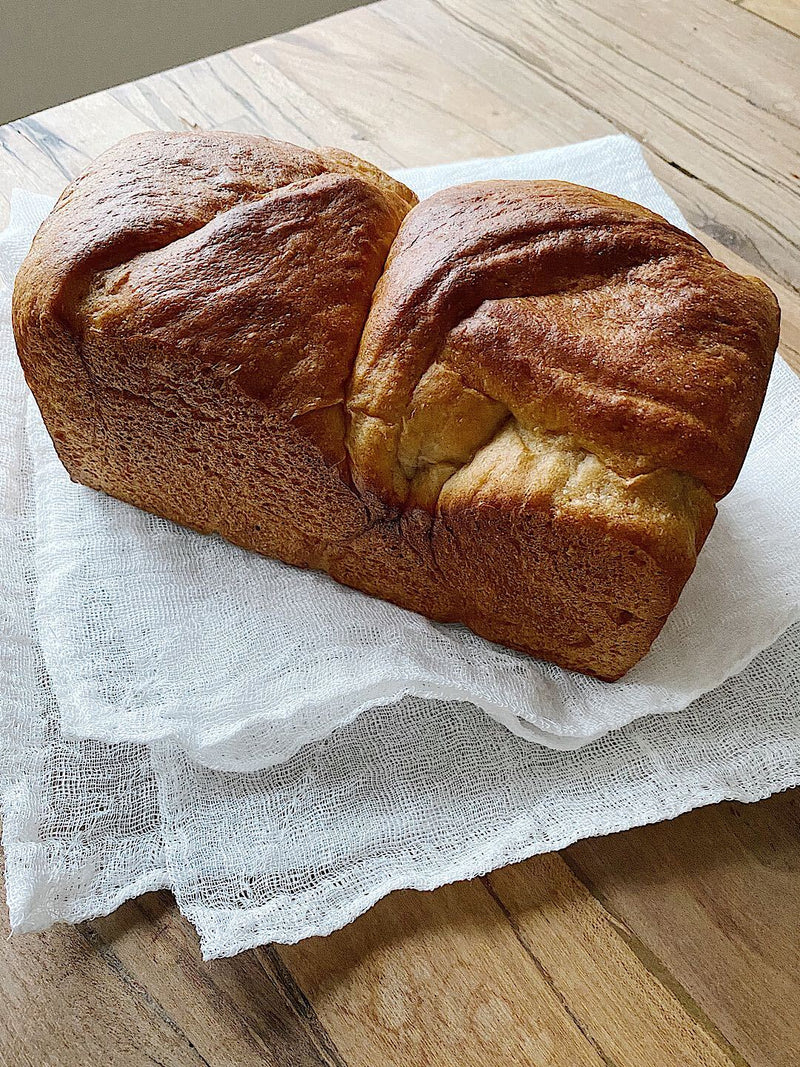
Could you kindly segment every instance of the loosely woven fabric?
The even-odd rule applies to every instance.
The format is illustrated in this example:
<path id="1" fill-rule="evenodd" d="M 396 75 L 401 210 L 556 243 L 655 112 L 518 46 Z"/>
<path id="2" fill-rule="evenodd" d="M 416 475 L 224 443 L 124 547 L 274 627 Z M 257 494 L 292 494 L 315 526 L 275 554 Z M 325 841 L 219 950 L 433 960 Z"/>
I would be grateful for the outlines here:
<path id="1" fill-rule="evenodd" d="M 24 194 L 14 200 L 11 226 L 0 240 L 0 578 L 2 597 L 0 751 L 8 903 L 15 931 L 99 915 L 149 888 L 169 887 L 199 932 L 206 956 L 226 955 L 268 940 L 287 942 L 337 928 L 395 887 L 431 887 L 590 836 L 653 821 L 723 798 L 756 799 L 800 781 L 800 469 L 786 460 L 800 445 L 800 386 L 779 360 L 751 452 L 678 606 L 652 651 L 620 684 L 601 683 L 490 645 L 460 627 L 439 625 L 351 590 L 164 522 L 70 482 L 57 459 L 19 371 L 9 325 L 10 285 L 35 229 L 53 201 Z M 685 226 L 677 210 L 649 172 L 634 141 L 617 137 L 543 153 L 433 168 L 399 174 L 422 195 L 454 182 L 486 177 L 554 177 L 581 182 L 639 201 Z"/>

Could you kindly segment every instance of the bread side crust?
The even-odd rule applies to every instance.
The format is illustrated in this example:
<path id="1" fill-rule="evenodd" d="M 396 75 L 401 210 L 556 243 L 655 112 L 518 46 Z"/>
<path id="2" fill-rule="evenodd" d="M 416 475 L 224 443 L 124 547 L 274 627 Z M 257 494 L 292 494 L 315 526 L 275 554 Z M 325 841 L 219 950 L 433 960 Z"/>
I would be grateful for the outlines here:
<path id="1" fill-rule="evenodd" d="M 294 565 L 324 570 L 340 581 L 443 622 L 459 622 L 491 640 L 603 678 L 617 679 L 645 654 L 679 597 L 715 516 L 715 500 L 738 470 L 764 393 L 778 322 L 767 288 L 724 271 L 692 240 L 642 208 L 562 183 L 492 183 L 412 210 L 414 195 L 369 164 L 332 149 L 317 153 L 242 135 L 147 135 L 115 150 L 68 190 L 38 236 L 14 287 L 14 323 L 21 362 L 60 456 L 72 478 L 154 513 Z M 703 339 L 703 359 L 680 381 L 684 392 L 711 365 L 721 372 L 721 385 L 680 406 L 669 383 L 657 393 L 658 354 L 635 345 L 627 363 L 621 346 L 643 292 L 670 288 L 685 270 L 698 291 L 723 277 L 725 293 L 741 296 L 739 319 L 729 312 L 714 350 L 706 351 L 710 325 L 698 297 L 653 312 L 645 324 L 688 315 L 688 336 Z M 616 399 L 602 373 L 603 344 L 613 344 L 617 377 L 630 377 Z M 661 329 L 667 368 L 680 377 L 681 331 Z M 729 378 L 739 387 L 725 437 L 718 401 Z M 531 229 L 531 210 L 542 200 L 548 228 L 546 247 Z M 500 238 L 491 226 L 511 200 Z M 605 310 L 617 332 L 596 330 Z M 586 272 L 599 254 L 605 268 Z"/>

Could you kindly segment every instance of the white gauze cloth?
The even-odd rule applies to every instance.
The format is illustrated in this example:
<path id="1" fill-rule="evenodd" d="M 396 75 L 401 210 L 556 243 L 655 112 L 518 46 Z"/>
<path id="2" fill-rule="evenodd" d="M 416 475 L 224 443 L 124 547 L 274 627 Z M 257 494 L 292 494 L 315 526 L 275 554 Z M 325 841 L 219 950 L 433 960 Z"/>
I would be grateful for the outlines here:
<path id="1" fill-rule="evenodd" d="M 800 616 L 800 465 L 785 462 L 798 453 L 799 381 L 779 360 L 746 466 L 733 492 L 721 503 L 719 516 L 692 578 L 651 653 L 620 682 L 613 686 L 493 645 L 460 626 L 443 625 L 345 588 L 323 575 L 303 572 L 165 522 L 71 482 L 57 458 L 33 402 L 27 402 L 27 437 L 32 451 L 37 628 L 66 736 L 146 743 L 172 739 L 195 760 L 218 769 L 253 770 L 284 761 L 304 745 L 351 721 L 366 708 L 396 702 L 405 695 L 472 702 L 523 736 L 558 749 L 576 747 L 649 713 L 678 711 L 738 671 Z M 685 228 L 684 220 L 647 168 L 634 141 L 612 138 L 568 149 L 405 172 L 402 176 L 423 196 L 445 186 L 480 177 L 560 177 L 607 190 L 648 206 Z M 20 200 L 37 219 L 45 205 Z"/>
<path id="2" fill-rule="evenodd" d="M 431 887 L 590 836 L 660 819 L 723 798 L 755 799 L 800 781 L 800 561 L 796 536 L 800 499 L 800 472 L 785 458 L 796 454 L 800 436 L 800 387 L 779 360 L 754 443 L 735 491 L 726 499 L 693 578 L 651 654 L 619 684 L 603 684 L 490 645 L 459 627 L 443 626 L 338 586 L 324 576 L 304 573 L 168 524 L 69 482 L 53 451 L 19 371 L 9 325 L 10 285 L 49 199 L 22 194 L 15 198 L 10 229 L 0 239 L 0 581 L 2 588 L 0 758 L 9 909 L 15 931 L 94 916 L 149 888 L 169 887 L 199 932 L 206 956 L 226 955 L 268 940 L 286 942 L 336 929 L 395 887 Z M 552 151 L 406 172 L 400 176 L 424 195 L 446 184 L 485 177 L 555 177 L 589 184 L 641 202 L 685 226 L 677 210 L 649 172 L 634 141 L 615 137 Z"/>

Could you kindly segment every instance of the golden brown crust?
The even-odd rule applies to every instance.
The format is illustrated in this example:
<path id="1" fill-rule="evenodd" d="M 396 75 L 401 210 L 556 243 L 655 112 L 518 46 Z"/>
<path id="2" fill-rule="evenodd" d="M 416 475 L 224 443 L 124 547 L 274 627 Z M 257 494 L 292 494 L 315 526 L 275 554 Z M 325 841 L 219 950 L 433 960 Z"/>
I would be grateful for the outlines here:
<path id="1" fill-rule="evenodd" d="M 257 136 L 213 133 L 149 133 L 127 139 L 104 155 L 66 191 L 40 229 L 15 282 L 13 317 L 20 360 L 60 456 L 73 478 L 159 514 L 302 566 L 322 566 L 331 527 L 344 534 L 364 524 L 364 508 L 346 485 L 344 391 L 375 284 L 403 214 L 416 199 L 409 190 L 371 168 Z"/>
<path id="2" fill-rule="evenodd" d="M 412 210 L 414 194 L 373 166 L 337 149 L 308 150 L 243 134 L 143 134 L 116 145 L 67 190 L 39 231 L 14 287 L 14 325 L 22 365 L 60 456 L 74 478 L 158 514 L 293 564 L 323 569 L 341 581 L 439 620 L 464 622 L 479 634 L 578 670 L 617 678 L 644 654 L 677 600 L 715 516 L 714 498 L 727 491 L 741 464 L 764 392 L 778 326 L 774 299 L 762 283 L 730 274 L 692 239 L 641 207 L 565 183 L 484 183 L 447 190 Z"/>
<path id="3" fill-rule="evenodd" d="M 401 219 L 415 199 L 409 190 L 362 161 L 338 152 L 334 158 L 260 136 L 212 133 L 149 133 L 127 138 L 104 155 L 66 190 L 41 228 L 16 284 L 15 319 L 24 365 L 26 328 L 45 314 L 64 327 L 64 344 L 79 339 L 84 369 L 91 371 L 89 349 L 96 338 L 146 338 L 188 351 L 199 364 L 226 365 L 235 385 L 307 430 L 329 459 L 345 464 L 343 396 L 373 288 Z M 114 367 L 96 379 L 113 385 Z M 26 370 L 33 379 L 43 369 L 29 361 Z M 207 373 L 199 366 L 189 376 Z"/>
<path id="4" fill-rule="evenodd" d="M 738 276 L 713 259 L 695 239 L 643 208 L 607 194 L 561 182 L 494 181 L 449 188 L 425 200 L 406 217 L 381 278 L 356 362 L 349 403 L 353 419 L 349 446 L 358 485 L 384 497 L 406 502 L 418 470 L 429 467 L 447 398 L 438 403 L 430 389 L 418 405 L 416 392 L 433 370 L 447 369 L 477 396 L 495 402 L 485 412 L 485 444 L 497 428 L 498 404 L 524 426 L 573 435 L 617 472 L 630 476 L 664 467 L 695 476 L 717 500 L 731 488 L 743 461 L 765 390 L 778 334 L 778 307 L 772 294 L 760 280 Z M 411 425 L 419 452 L 416 465 L 404 445 Z M 457 456 L 458 466 L 475 449 L 472 442 Z"/>

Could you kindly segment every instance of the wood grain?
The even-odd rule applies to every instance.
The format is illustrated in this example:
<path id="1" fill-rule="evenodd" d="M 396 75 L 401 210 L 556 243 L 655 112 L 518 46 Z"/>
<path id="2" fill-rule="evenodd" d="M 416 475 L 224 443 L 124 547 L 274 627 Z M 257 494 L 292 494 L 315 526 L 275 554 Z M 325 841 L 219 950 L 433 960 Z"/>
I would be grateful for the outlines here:
<path id="1" fill-rule="evenodd" d="M 612 1062 L 624 1060 L 633 1067 L 702 1064 L 741 1064 L 742 1059 L 706 1015 L 700 1015 L 683 990 L 651 964 L 647 954 L 638 951 L 624 927 L 611 916 L 558 855 L 550 855 L 496 872 L 485 879 L 523 944 L 568 1004 L 571 1014 L 593 1035 Z M 633 1028 L 640 1038 L 632 1048 L 630 1032 Z"/>
<path id="2" fill-rule="evenodd" d="M 537 857 L 486 877 L 428 893 L 396 892 L 344 930 L 291 947 L 258 949 L 229 960 L 200 962 L 193 933 L 167 893 L 150 894 L 90 923 L 0 942 L 4 998 L 0 1019 L 0 1064 L 48 1066 L 91 1062 L 230 1065 L 273 1064 L 290 1067 L 391 1067 L 395 1064 L 602 1064 L 617 1067 L 694 1067 L 703 1063 L 782 1067 L 800 1062 L 796 963 L 800 922 L 797 877 L 800 866 L 800 798 L 792 791 L 757 805 L 729 804 L 694 812 L 666 824 L 577 844 L 558 856 Z"/>
<path id="3" fill-rule="evenodd" d="M 592 1036 L 574 1018 L 546 976 L 535 967 L 502 912 L 479 880 L 443 888 L 432 894 L 404 891 L 384 900 L 350 926 L 330 936 L 279 951 L 349 1065 L 375 1064 L 396 1067 L 419 1063 L 437 1067 L 459 1063 L 467 1067 L 481 1067 L 488 1063 L 570 1064 L 579 1067 L 600 1067 L 607 1062 Z"/>
<path id="4" fill-rule="evenodd" d="M 368 1067 L 532 1064 L 652 1067 L 796 1067 L 800 1062 L 800 800 L 789 792 L 757 805 L 722 804 L 661 825 L 587 842 L 432 894 L 397 892 L 339 933 L 290 947 L 267 947 L 214 963 L 201 962 L 193 932 L 166 893 L 151 894 L 91 923 L 1 942 L 0 1064 L 278 1065 L 282 1067 Z M 337 143 L 390 168 L 535 149 L 625 130 L 641 140 L 653 169 L 713 252 L 737 270 L 761 274 L 775 287 L 783 309 L 782 352 L 800 371 L 800 39 L 796 36 L 798 0 L 510 0 L 387 0 L 308 27 L 69 103 L 0 128 L 0 225 L 14 185 L 55 194 L 100 151 L 126 134 L 145 128 L 213 127 L 264 132 L 302 144 Z"/>
<path id="5" fill-rule="evenodd" d="M 778 26 L 800 37 L 800 0 L 741 0 L 741 6 L 747 10 L 756 14 Z"/>
<path id="6" fill-rule="evenodd" d="M 133 1064 L 169 1064 L 173 1067 L 200 1067 L 206 1062 L 148 991 L 146 985 L 120 964 L 112 949 L 100 950 L 89 926 L 68 929 L 57 928 L 39 935 L 9 939 L 5 912 L 0 919 L 0 965 L 2 969 L 2 1006 L 0 1010 L 0 1063 L 5 1067 L 58 1067 L 84 1064 L 95 1050 L 103 1056 L 97 1060 L 112 1067 Z"/>
<path id="7" fill-rule="evenodd" d="M 634 1067 L 685 1067 L 742 1064 L 736 1053 L 707 1020 L 698 1021 L 666 986 L 642 964 L 620 935 L 613 920 L 557 856 L 539 857 L 479 881 L 448 887 L 429 895 L 397 893 L 341 932 L 280 951 L 350 1064 L 368 1064 L 370 1052 L 379 1063 L 475 1064 L 514 1062 L 515 1051 L 523 1063 L 624 1063 Z M 464 1043 L 464 1020 L 470 1020 L 470 1043 Z"/>
<path id="8" fill-rule="evenodd" d="M 543 1 L 504 4 L 502 19 L 496 17 L 496 9 L 473 0 L 442 0 L 441 5 L 484 39 L 487 48 L 506 55 L 586 107 L 638 139 L 673 172 L 672 182 L 688 191 L 687 179 L 693 179 L 691 221 L 705 231 L 715 221 L 720 234 L 737 233 L 750 243 L 750 259 L 792 288 L 800 284 L 800 219 L 796 216 L 798 111 L 800 104 L 800 68 L 791 66 L 795 42 L 783 32 L 728 3 L 708 0 L 693 2 L 687 26 L 686 8 L 653 0 L 620 0 L 610 7 L 601 0 L 554 6 Z M 773 55 L 773 62 L 765 66 L 762 55 Z M 739 29 L 730 23 L 747 20 Z M 741 48 L 745 33 L 750 46 Z"/>
<path id="9" fill-rule="evenodd" d="M 758 805 L 727 804 L 690 813 L 668 823 L 577 844 L 558 856 L 542 856 L 489 875 L 482 883 L 495 907 L 478 894 L 478 880 L 426 894 L 395 893 L 347 928 L 330 935 L 278 950 L 349 1063 L 504 1063 L 505 1046 L 491 1028 L 471 1026 L 469 1043 L 463 1040 L 464 1021 L 486 998 L 506 1002 L 508 982 L 495 983 L 498 956 L 516 985 L 519 965 L 502 924 L 508 923 L 530 964 L 577 1028 L 588 1037 L 603 1062 L 628 1067 L 690 1067 L 705 1063 L 782 1067 L 800 1062 L 799 986 L 796 965 L 800 925 L 798 792 L 789 792 Z M 523 986 L 513 998 L 512 1010 L 532 1017 L 529 993 Z M 437 1043 L 431 1052 L 424 1043 L 433 1033 Z M 572 1064 L 566 1053 L 555 1063 Z M 464 929 L 470 956 L 464 958 Z M 486 943 L 494 946 L 485 962 Z"/>
<path id="10" fill-rule="evenodd" d="M 262 1063 L 271 1067 L 341 1067 L 342 1060 L 309 1004 L 297 1001 L 294 984 L 287 979 L 273 952 L 245 953 L 235 960 L 227 959 L 204 963 L 200 960 L 191 926 L 181 917 L 169 893 L 152 893 L 133 901 L 111 915 L 84 925 L 83 932 L 96 945 L 99 953 L 113 961 L 111 967 L 126 975 L 146 976 L 147 995 L 178 1034 L 182 1034 L 206 1064 L 239 1064 Z"/>
<path id="11" fill-rule="evenodd" d="M 725 804 L 703 811 L 699 840 L 696 820 L 688 818 L 595 841 L 580 842 L 567 850 L 565 857 L 577 877 L 581 878 L 609 912 L 620 918 L 710 1017 L 752 1067 L 795 1067 L 800 1061 L 800 1015 L 798 1011 L 798 962 L 800 955 L 800 795 L 796 790 L 752 806 Z"/>

